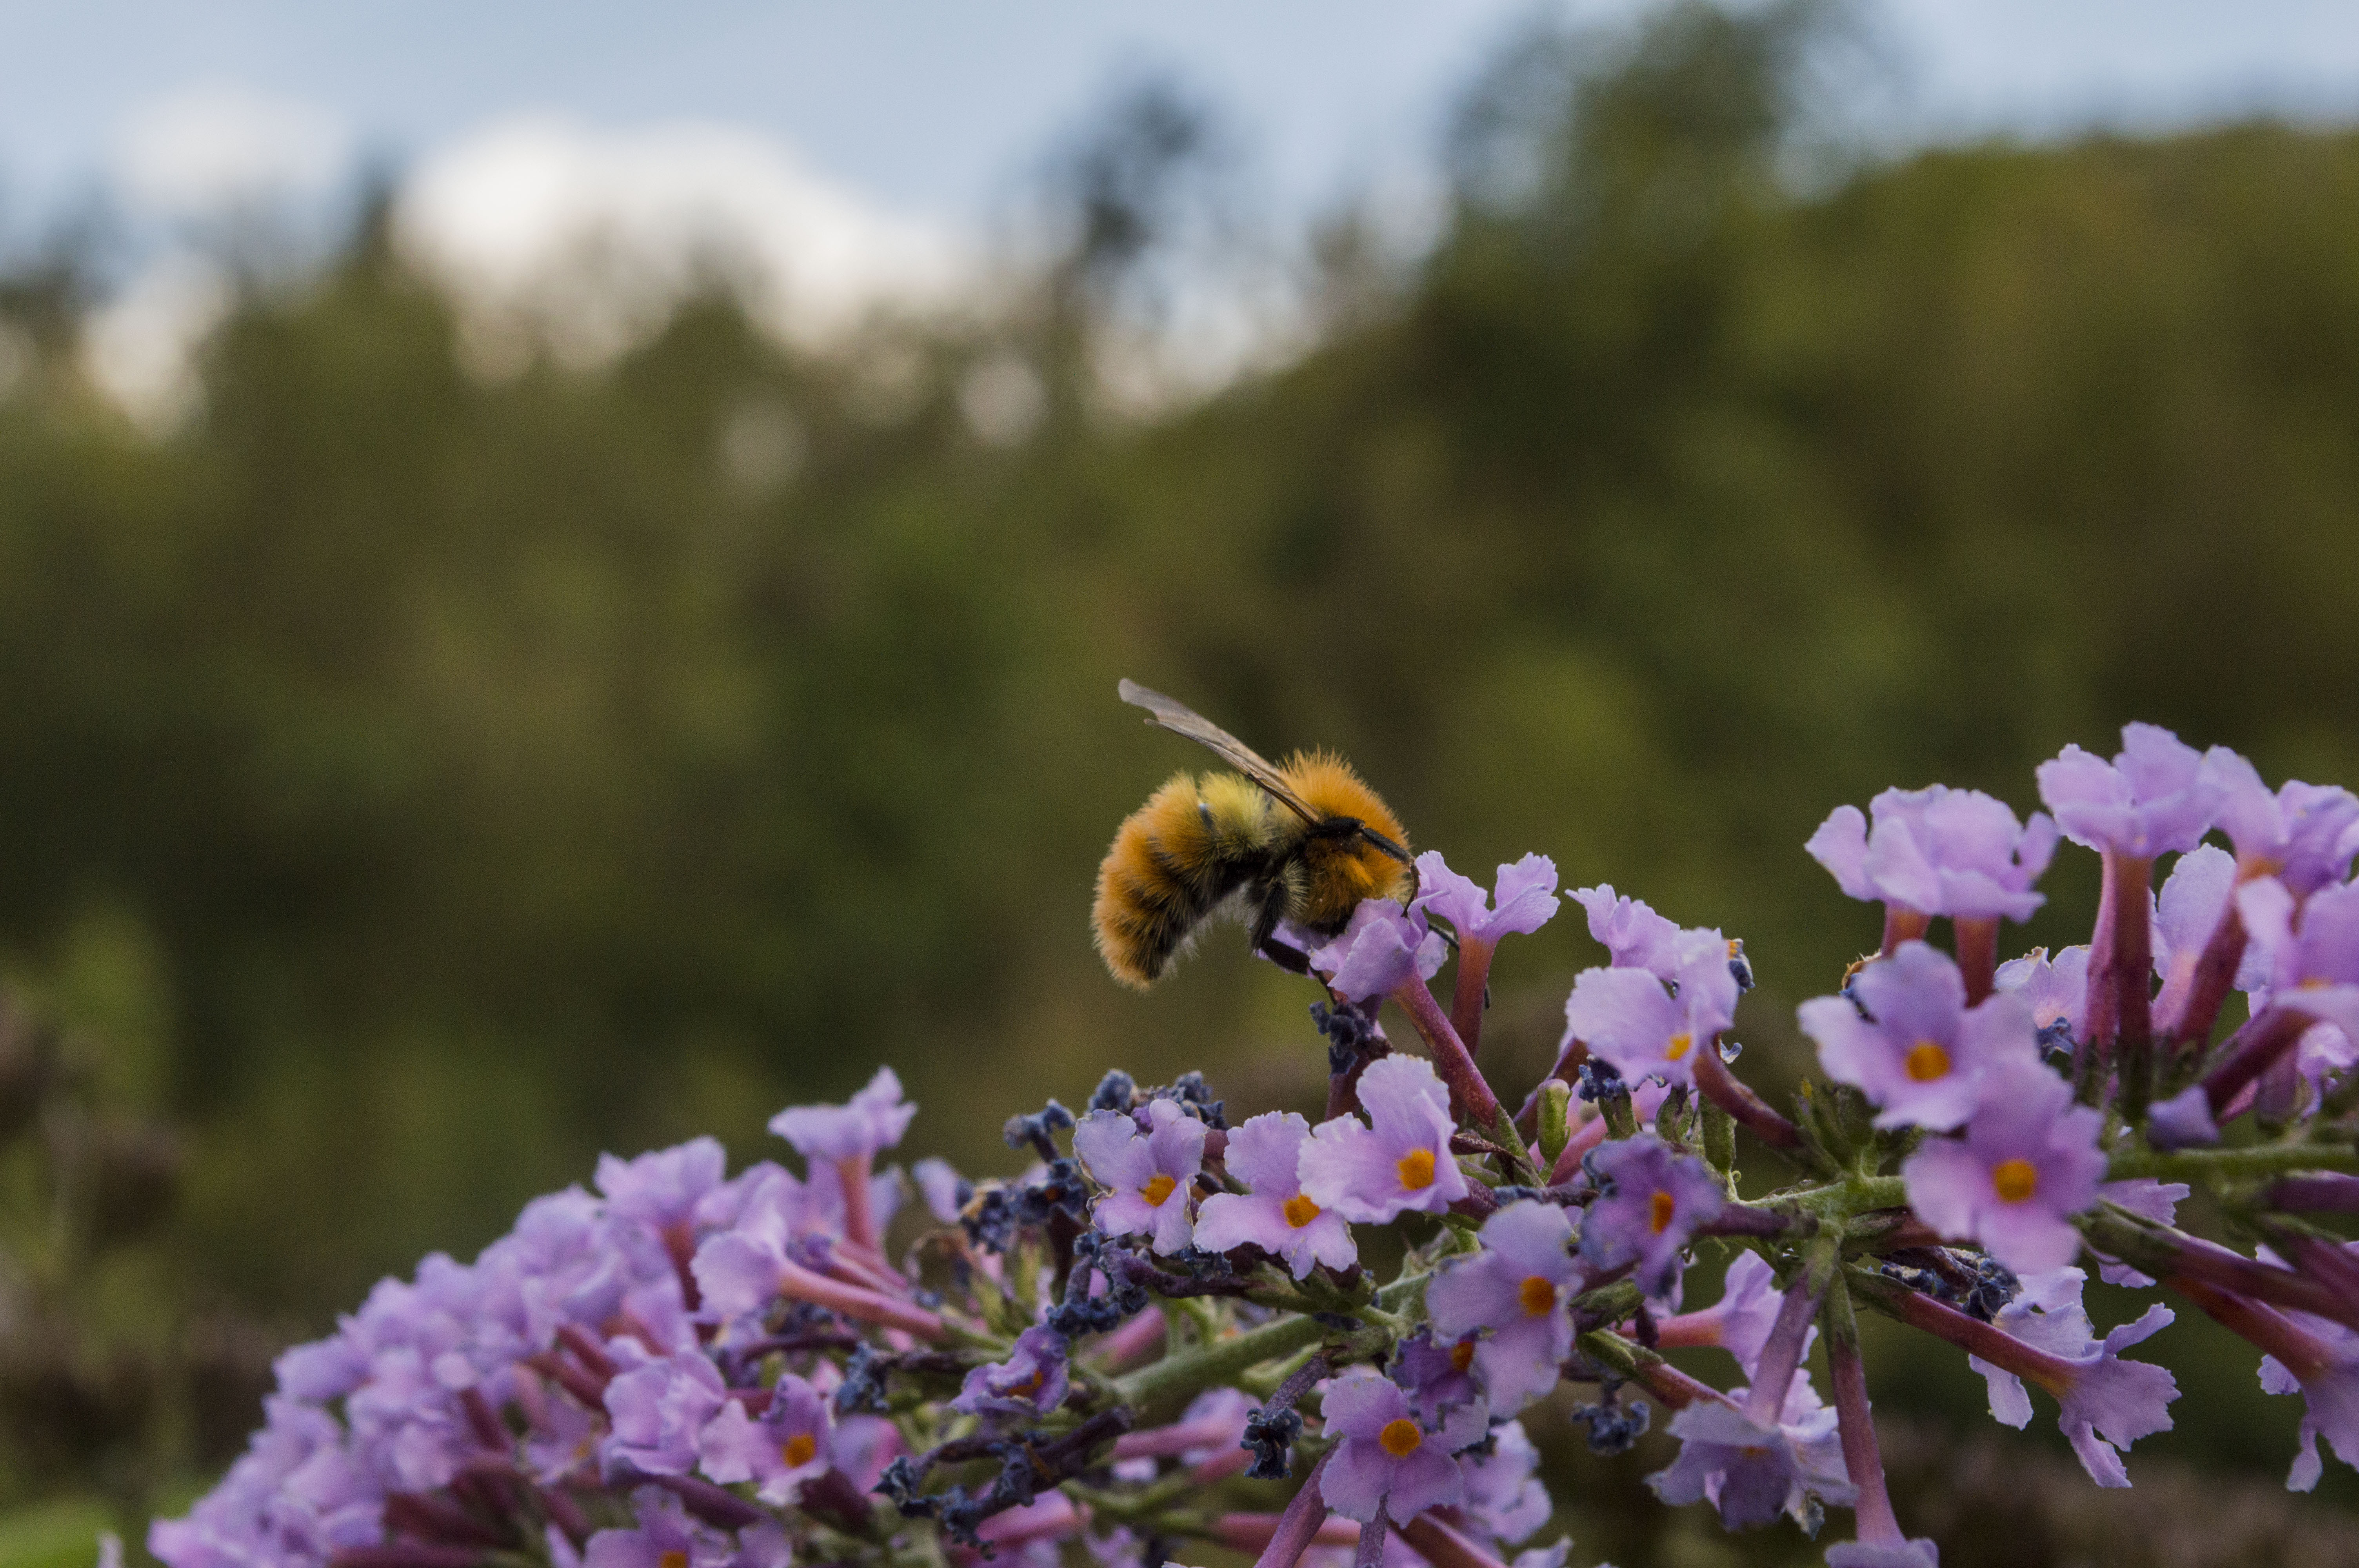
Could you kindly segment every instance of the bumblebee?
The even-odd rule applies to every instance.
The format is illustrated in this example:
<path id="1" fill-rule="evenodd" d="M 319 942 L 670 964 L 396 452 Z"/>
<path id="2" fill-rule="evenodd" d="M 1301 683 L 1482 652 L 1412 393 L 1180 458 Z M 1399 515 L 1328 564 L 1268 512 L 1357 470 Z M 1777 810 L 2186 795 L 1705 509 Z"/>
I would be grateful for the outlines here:
<path id="1" fill-rule="evenodd" d="M 1321 752 L 1298 752 L 1282 766 L 1269 762 L 1233 736 L 1173 699 L 1125 680 L 1117 687 L 1122 700 L 1147 710 L 1148 722 L 1201 742 L 1239 772 L 1178 773 L 1122 823 L 1098 873 L 1093 917 L 1096 946 L 1117 981 L 1142 990 L 1158 979 L 1209 921 L 1229 917 L 1250 926 L 1252 947 L 1298 973 L 1307 969 L 1307 956 L 1276 935 L 1287 919 L 1324 938 L 1340 933 L 1366 897 L 1412 897 L 1417 881 L 1405 832 L 1389 808 L 1342 758 Z"/>

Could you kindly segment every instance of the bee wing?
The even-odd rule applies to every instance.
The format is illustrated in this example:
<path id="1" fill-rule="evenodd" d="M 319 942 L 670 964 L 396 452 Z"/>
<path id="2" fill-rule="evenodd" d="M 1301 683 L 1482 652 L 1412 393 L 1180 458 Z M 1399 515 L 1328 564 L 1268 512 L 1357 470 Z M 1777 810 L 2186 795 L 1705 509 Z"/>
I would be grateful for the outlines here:
<path id="1" fill-rule="evenodd" d="M 1322 819 L 1287 785 L 1278 769 L 1241 741 L 1177 700 L 1125 679 L 1118 684 L 1118 695 L 1124 702 L 1142 708 L 1151 715 L 1148 722 L 1195 741 L 1214 752 L 1248 777 L 1273 798 L 1310 824 Z"/>

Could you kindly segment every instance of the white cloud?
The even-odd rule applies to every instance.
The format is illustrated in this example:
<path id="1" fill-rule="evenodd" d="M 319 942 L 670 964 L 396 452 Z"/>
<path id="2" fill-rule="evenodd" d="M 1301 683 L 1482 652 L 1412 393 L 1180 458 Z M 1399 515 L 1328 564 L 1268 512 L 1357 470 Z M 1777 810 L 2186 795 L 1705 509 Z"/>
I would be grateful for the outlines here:
<path id="1" fill-rule="evenodd" d="M 114 161 L 115 178 L 125 195 L 141 207 L 172 216 L 209 216 L 321 195 L 346 173 L 352 154 L 351 133 L 334 116 L 314 105 L 261 94 L 225 83 L 191 87 L 156 102 L 134 114 L 117 135 Z"/>
<path id="2" fill-rule="evenodd" d="M 168 434 L 196 411 L 201 394 L 195 369 L 195 351 L 228 308 L 234 295 L 228 279 L 215 264 L 186 252 L 172 252 L 156 261 L 116 297 L 93 314 L 86 325 L 82 350 L 92 380 L 150 434 Z"/>
<path id="3" fill-rule="evenodd" d="M 518 356 L 520 321 L 568 359 L 589 363 L 617 351 L 659 324 L 671 303 L 720 271 L 740 290 L 757 320 L 789 341 L 816 345 L 836 339 L 878 307 L 937 308 L 955 298 L 975 272 L 965 246 L 946 231 L 892 214 L 813 172 L 791 149 L 757 133 L 700 123 L 598 132 L 562 119 L 540 117 L 503 121 L 431 155 L 403 187 L 396 222 L 405 249 L 473 307 L 470 341 L 491 368 Z"/>

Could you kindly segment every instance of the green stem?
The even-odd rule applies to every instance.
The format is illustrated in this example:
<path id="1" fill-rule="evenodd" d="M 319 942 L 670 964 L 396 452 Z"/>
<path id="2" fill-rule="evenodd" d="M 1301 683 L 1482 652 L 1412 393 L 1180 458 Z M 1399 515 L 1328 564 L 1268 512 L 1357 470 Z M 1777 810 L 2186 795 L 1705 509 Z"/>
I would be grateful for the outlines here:
<path id="1" fill-rule="evenodd" d="M 2138 1177 L 2212 1183 L 2307 1171 L 2359 1172 L 2359 1149 L 2313 1143 L 2265 1145 L 2246 1148 L 2164 1152 L 2136 1150 L 2114 1154 L 2108 1168 L 2109 1181 Z"/>
<path id="2" fill-rule="evenodd" d="M 1330 1330 L 1314 1317 L 1288 1317 L 1151 1365 L 1116 1380 L 1114 1387 L 1121 1400 L 1136 1408 L 1140 1426 L 1157 1424 L 1176 1417 L 1195 1394 L 1216 1384 L 1230 1383 L 1260 1363 L 1293 1354 L 1317 1343 Z M 1419 1300 L 1429 1276 L 1419 1274 L 1399 1279 L 1377 1292 L 1376 1306 L 1386 1311 L 1401 1312 Z"/>
<path id="3" fill-rule="evenodd" d="M 1787 1194 L 1774 1194 L 1763 1201 L 1765 1206 L 1794 1206 L 1827 1218 L 1843 1217 L 1880 1209 L 1906 1206 L 1908 1200 L 1906 1179 L 1897 1176 L 1856 1178 Z"/>

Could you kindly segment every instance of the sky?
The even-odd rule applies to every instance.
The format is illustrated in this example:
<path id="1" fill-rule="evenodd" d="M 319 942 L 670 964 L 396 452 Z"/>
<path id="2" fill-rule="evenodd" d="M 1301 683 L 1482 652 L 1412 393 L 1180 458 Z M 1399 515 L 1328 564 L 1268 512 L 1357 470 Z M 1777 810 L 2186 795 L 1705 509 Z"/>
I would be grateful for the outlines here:
<path id="1" fill-rule="evenodd" d="M 516 294 L 562 235 L 592 223 L 647 234 L 727 234 L 781 283 L 776 317 L 788 336 L 849 317 L 867 294 L 938 292 L 995 222 L 1016 210 L 1049 150 L 1125 81 L 1168 74 L 1217 110 L 1268 217 L 1297 225 L 1347 197 L 1429 190 L 1452 101 L 1513 31 L 1544 16 L 1611 21 L 1654 0 L 676 0 L 662 6 L 593 0 L 0 0 L 0 235 L 27 235 L 99 192 L 131 222 L 162 231 L 241 200 L 331 199 L 363 166 L 397 174 L 416 245 L 481 292 Z M 2097 125 L 2144 131 L 2267 112 L 2303 119 L 2359 119 L 2359 4 L 2332 0 L 1871 0 L 1863 7 L 1900 91 L 1880 97 L 1875 134 L 1895 146 L 1997 135 L 2048 137 Z M 125 289 L 149 288 L 151 322 L 202 315 L 209 287 L 189 257 L 168 245 Z"/>

